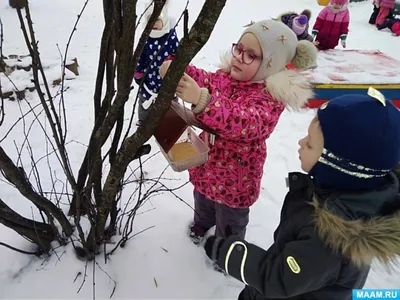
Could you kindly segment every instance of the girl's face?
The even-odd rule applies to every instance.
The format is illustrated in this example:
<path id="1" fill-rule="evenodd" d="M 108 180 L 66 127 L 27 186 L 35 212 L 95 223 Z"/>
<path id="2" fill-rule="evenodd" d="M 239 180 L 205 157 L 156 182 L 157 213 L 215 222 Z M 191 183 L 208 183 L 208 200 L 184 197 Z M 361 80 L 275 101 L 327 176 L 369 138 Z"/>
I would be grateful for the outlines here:
<path id="1" fill-rule="evenodd" d="M 245 33 L 242 37 L 236 46 L 233 47 L 232 52 L 233 55 L 231 61 L 231 75 L 233 79 L 240 81 L 249 81 L 253 79 L 256 74 L 262 62 L 262 50 L 260 45 L 257 39 L 254 35 L 250 33 Z"/>
<path id="2" fill-rule="evenodd" d="M 314 166 L 317 162 L 321 155 L 324 145 L 324 140 L 318 119 L 314 119 L 311 123 L 308 129 L 308 135 L 305 137 L 299 140 L 298 144 L 299 144 L 300 148 L 298 152 L 302 170 L 308 173 Z"/>
<path id="3" fill-rule="evenodd" d="M 153 30 L 161 30 L 163 27 L 163 23 L 161 19 L 159 18 L 158 18 L 153 27 Z"/>
<path id="4" fill-rule="evenodd" d="M 336 3 L 332 4 L 332 6 L 333 8 L 338 10 L 342 8 L 342 5 Z"/>

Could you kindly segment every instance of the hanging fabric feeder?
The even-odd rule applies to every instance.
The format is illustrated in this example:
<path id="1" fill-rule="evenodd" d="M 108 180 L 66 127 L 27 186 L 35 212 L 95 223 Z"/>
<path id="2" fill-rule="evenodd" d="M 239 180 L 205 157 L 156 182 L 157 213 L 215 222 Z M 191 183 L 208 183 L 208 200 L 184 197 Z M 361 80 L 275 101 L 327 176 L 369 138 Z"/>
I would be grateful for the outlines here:
<path id="1" fill-rule="evenodd" d="M 155 131 L 154 136 L 164 156 L 173 170 L 177 172 L 181 172 L 203 164 L 208 160 L 208 154 L 209 150 L 208 143 L 209 129 L 207 128 L 195 119 L 193 113 L 185 107 L 173 101 L 171 106 L 163 118 L 158 125 Z M 195 126 L 206 131 L 204 141 L 198 137 L 193 129 L 188 126 Z"/>

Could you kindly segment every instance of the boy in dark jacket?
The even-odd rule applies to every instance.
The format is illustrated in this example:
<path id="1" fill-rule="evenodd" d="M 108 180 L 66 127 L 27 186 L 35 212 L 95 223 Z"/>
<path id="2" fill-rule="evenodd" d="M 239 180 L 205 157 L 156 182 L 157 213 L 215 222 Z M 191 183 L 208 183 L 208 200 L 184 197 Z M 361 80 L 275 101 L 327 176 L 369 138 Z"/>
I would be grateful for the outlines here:
<path id="1" fill-rule="evenodd" d="M 139 104 L 138 108 L 139 124 L 141 124 L 147 116 L 147 110 L 156 98 L 162 83 L 162 80 L 159 74 L 159 68 L 167 57 L 172 54 L 174 54 L 179 44 L 179 40 L 176 33 L 175 28 L 170 29 L 170 18 L 168 14 L 168 1 L 167 1 L 147 40 L 143 51 L 140 57 L 134 76 L 135 81 L 140 87 L 138 92 L 139 94 Z M 150 7 L 146 12 L 145 17 L 147 22 L 152 13 L 153 1 L 150 1 L 146 7 L 150 5 Z"/>
<path id="2" fill-rule="evenodd" d="M 207 239 L 204 247 L 208 256 L 213 260 L 228 274 L 247 285 L 239 296 L 239 300 L 283 299 L 350 300 L 352 296 L 352 289 L 360 289 L 364 286 L 373 258 L 388 265 L 394 262 L 400 251 L 400 199 L 398 195 L 399 181 L 392 171 L 400 160 L 400 111 L 377 91 L 370 89 L 369 95 L 345 95 L 332 100 L 321 106 L 316 117 L 310 124 L 307 136 L 299 141 L 299 153 L 302 169 L 309 174 L 290 172 L 288 181 L 289 189 L 283 204 L 280 223 L 274 234 L 274 243 L 267 251 L 233 235 L 225 239 L 217 238 L 213 236 Z"/>
<path id="3" fill-rule="evenodd" d="M 369 24 L 375 25 L 377 16 L 378 16 L 380 8 L 378 4 L 373 3 L 373 11 L 371 15 L 369 20 Z M 394 9 L 392 9 L 389 13 L 389 15 L 385 18 L 388 19 L 393 19 L 394 17 L 393 12 L 394 14 Z"/>

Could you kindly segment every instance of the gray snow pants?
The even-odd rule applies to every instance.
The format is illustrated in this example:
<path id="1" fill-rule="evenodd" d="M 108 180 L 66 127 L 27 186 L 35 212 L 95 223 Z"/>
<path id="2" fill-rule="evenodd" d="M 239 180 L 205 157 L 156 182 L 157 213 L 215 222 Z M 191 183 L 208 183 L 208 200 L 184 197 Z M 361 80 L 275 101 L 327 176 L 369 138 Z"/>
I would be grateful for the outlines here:
<path id="1" fill-rule="evenodd" d="M 232 233 L 243 239 L 245 238 L 246 228 L 249 221 L 249 208 L 232 208 L 208 199 L 202 194 L 194 190 L 194 202 L 195 206 L 194 219 L 194 224 L 206 231 L 215 225 L 216 225 L 216 236 L 221 237 L 225 237 L 225 230 L 228 225 L 232 228 Z"/>

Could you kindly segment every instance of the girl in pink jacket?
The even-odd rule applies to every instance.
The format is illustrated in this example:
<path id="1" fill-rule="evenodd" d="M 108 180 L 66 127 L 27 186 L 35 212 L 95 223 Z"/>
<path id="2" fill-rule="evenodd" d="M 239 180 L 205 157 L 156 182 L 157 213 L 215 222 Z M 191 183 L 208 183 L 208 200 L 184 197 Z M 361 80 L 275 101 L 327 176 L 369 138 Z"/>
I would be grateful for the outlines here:
<path id="1" fill-rule="evenodd" d="M 320 50 L 334 49 L 338 45 L 339 39 L 343 48 L 346 48 L 346 44 L 347 36 L 349 29 L 350 13 L 347 7 L 348 0 L 331 0 L 329 5 L 323 8 L 319 14 L 317 18 L 312 31 L 312 35 L 316 37 L 316 43 Z"/>
<path id="2" fill-rule="evenodd" d="M 376 19 L 376 25 L 380 25 L 384 23 L 391 10 L 395 7 L 395 0 L 374 0 L 374 3 L 375 7 L 379 8 L 379 12 Z"/>
<path id="3" fill-rule="evenodd" d="M 213 73 L 189 65 L 176 90 L 177 96 L 186 102 L 191 103 L 196 119 L 212 130 L 215 135 L 210 140 L 209 160 L 203 165 L 189 170 L 191 182 L 194 186 L 195 211 L 193 224 L 190 226 L 189 235 L 195 243 L 199 243 L 210 228 L 216 225 L 216 235 L 223 237 L 226 228 L 229 224 L 235 234 L 244 237 L 249 219 L 249 208 L 259 197 L 263 168 L 267 154 L 266 140 L 273 131 L 286 105 L 295 108 L 301 108 L 313 94 L 310 85 L 302 75 L 286 68 L 289 64 L 302 69 L 315 64 L 317 49 L 310 41 L 299 41 L 291 29 L 281 22 L 272 20 L 266 20 L 249 25 L 237 42 L 233 44 L 229 56 L 224 57 L 224 64 L 221 69 Z M 163 78 L 170 62 L 164 63 L 159 72 Z M 204 132 L 199 136 L 204 140 Z"/>

